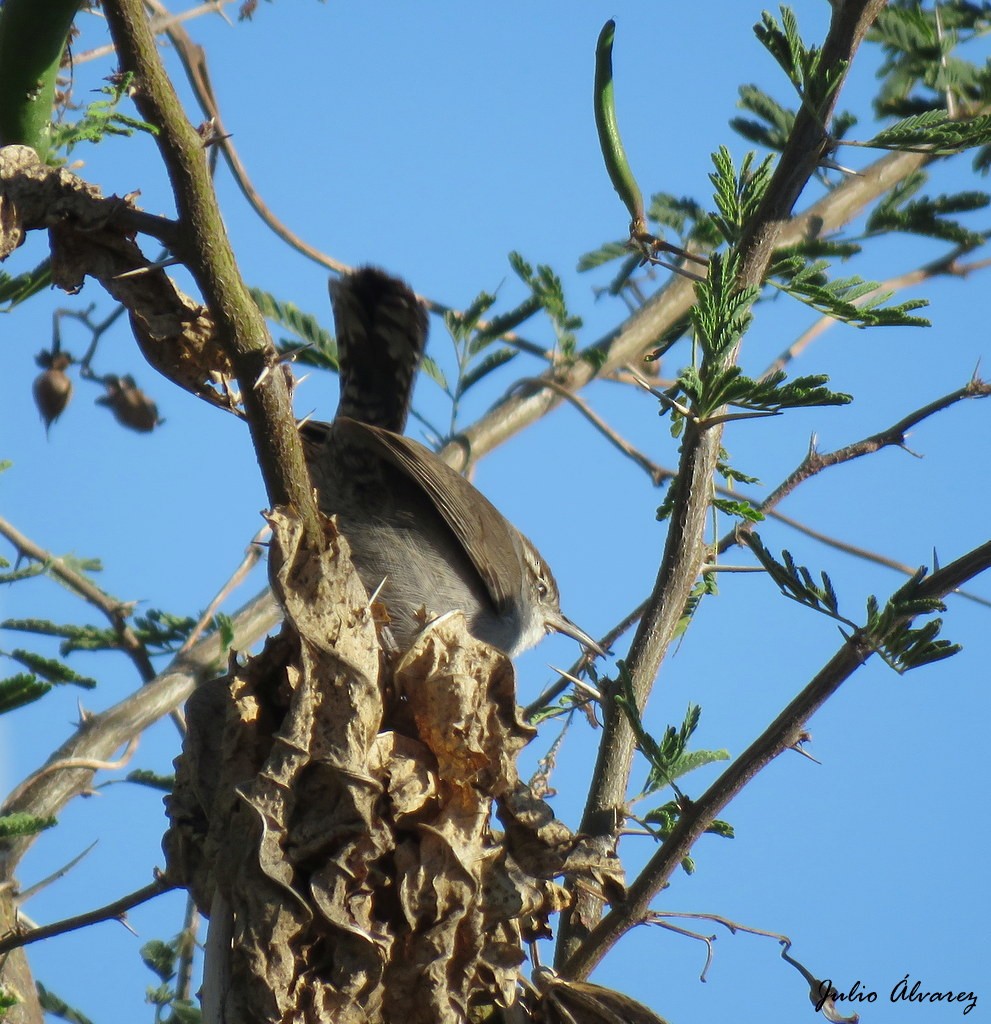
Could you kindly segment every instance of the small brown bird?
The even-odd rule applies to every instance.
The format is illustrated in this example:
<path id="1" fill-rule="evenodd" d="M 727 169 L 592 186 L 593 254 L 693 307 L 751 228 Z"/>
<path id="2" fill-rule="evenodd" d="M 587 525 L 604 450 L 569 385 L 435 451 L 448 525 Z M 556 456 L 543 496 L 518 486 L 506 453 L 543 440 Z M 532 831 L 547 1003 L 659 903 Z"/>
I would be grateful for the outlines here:
<path id="1" fill-rule="evenodd" d="M 306 422 L 300 428 L 313 482 L 323 511 L 336 516 L 363 584 L 388 607 L 393 634 L 399 646 L 405 649 L 422 627 L 421 609 L 432 615 L 463 610 L 473 635 L 513 656 L 537 643 L 547 632 L 558 631 L 574 638 L 599 655 L 604 653 L 594 640 L 561 613 L 557 583 L 539 552 L 476 488 L 425 447 L 402 435 L 410 405 L 413 381 L 426 344 L 427 316 L 423 306 L 405 283 L 374 268 L 362 268 L 330 286 L 337 327 L 341 398 L 333 423 Z"/>

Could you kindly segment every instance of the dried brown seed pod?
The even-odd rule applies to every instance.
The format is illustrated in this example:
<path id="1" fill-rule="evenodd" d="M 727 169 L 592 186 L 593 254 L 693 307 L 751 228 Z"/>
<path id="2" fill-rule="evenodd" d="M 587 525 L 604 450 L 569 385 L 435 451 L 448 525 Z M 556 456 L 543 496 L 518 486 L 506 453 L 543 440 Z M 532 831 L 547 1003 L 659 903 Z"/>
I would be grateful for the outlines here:
<path id="1" fill-rule="evenodd" d="M 35 403 L 45 424 L 46 435 L 52 423 L 59 418 L 71 399 L 74 384 L 64 370 L 72 363 L 72 357 L 66 353 L 42 351 L 36 358 L 37 363 L 44 371 L 35 378 L 32 387 Z"/>
<path id="2" fill-rule="evenodd" d="M 133 378 L 129 375 L 119 378 L 114 375 L 107 375 L 103 380 L 108 393 L 96 399 L 96 403 L 109 407 L 116 420 L 122 425 L 139 432 L 149 432 L 163 422 L 159 417 L 156 404 L 137 386 Z"/>

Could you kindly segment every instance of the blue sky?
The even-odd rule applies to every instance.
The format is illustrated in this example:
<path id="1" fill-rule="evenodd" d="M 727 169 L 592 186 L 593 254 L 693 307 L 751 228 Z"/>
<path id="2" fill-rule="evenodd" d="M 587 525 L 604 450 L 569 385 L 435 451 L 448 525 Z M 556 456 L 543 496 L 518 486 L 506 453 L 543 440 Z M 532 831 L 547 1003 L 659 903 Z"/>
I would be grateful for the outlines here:
<path id="1" fill-rule="evenodd" d="M 372 262 L 405 276 L 418 291 L 460 308 L 485 288 L 506 308 L 525 296 L 505 257 L 512 249 L 559 272 L 587 345 L 621 322 L 621 303 L 594 295 L 609 273 L 576 274 L 579 255 L 624 233 L 628 219 L 603 170 L 590 109 L 593 50 L 603 21 L 616 17 L 616 97 L 624 138 L 642 189 L 694 196 L 708 206 L 711 151 L 726 143 L 739 159 L 748 146 L 727 128 L 741 83 L 753 82 L 792 105 L 788 85 L 751 33 L 761 8 L 734 0 L 702 0 L 698 4 L 263 4 L 252 23 L 229 25 L 214 15 L 193 20 L 189 30 L 205 45 L 224 120 L 260 193 L 278 216 L 315 246 L 352 265 Z M 907 974 L 927 991 L 974 991 L 985 1005 L 989 898 L 983 818 L 990 610 L 958 598 L 950 602 L 944 633 L 965 646 L 958 658 L 901 678 L 871 662 L 810 723 L 819 766 L 794 754 L 778 759 L 726 810 L 737 839 L 704 838 L 695 846 L 696 875 L 676 874 L 655 908 L 716 914 L 793 938 L 793 954 L 822 976 L 878 992 L 865 1022 L 957 1020 L 963 1006 L 891 1004 L 888 993 Z M 103 559 L 102 586 L 122 598 L 184 614 L 206 606 L 259 526 L 265 497 L 243 426 L 155 378 L 122 323 L 104 339 L 100 372 L 133 373 L 156 400 L 167 423 L 149 437 L 118 430 L 85 383 L 47 441 L 29 396 L 36 352 L 50 342 L 52 308 L 113 308 L 92 282 L 78 297 L 42 296 L 2 321 L 0 457 L 15 464 L 0 480 L 0 512 L 45 548 Z M 650 590 L 664 536 L 653 515 L 661 495 L 571 409 L 562 408 L 483 460 L 475 482 L 537 543 L 559 577 L 565 612 L 592 633 L 602 632 Z M 988 347 L 984 278 L 980 274 L 903 293 L 929 297 L 932 330 L 831 328 L 791 369 L 796 373 L 826 372 L 855 404 L 734 425 L 724 440 L 736 465 L 772 487 L 802 459 L 813 432 L 826 451 L 865 436 L 965 383 Z M 913 453 L 893 449 L 834 470 L 802 487 L 781 510 L 823 531 L 913 565 L 946 562 L 986 539 L 988 403 L 969 402 L 924 423 L 908 439 Z M 646 721 L 658 733 L 694 700 L 704 708 L 696 745 L 740 752 L 834 652 L 840 639 L 833 624 L 779 597 L 768 579 L 727 574 L 663 669 Z M 621 988 L 676 1022 L 740 1018 L 791 1022 L 811 1013 L 800 977 L 779 959 L 775 941 L 721 930 L 708 980 L 699 984 L 705 949 L 697 942 L 646 926 L 630 934 L 593 979 Z M 26 887 L 99 839 L 85 862 L 25 908 L 39 922 L 81 912 L 145 884 L 161 858 L 162 811 L 157 794 L 113 784 L 65 809 L 59 828 L 39 841 L 18 874 Z M 99 1023 L 141 1020 L 147 974 L 137 961 L 139 943 L 179 931 L 183 902 L 173 895 L 132 914 L 138 940 L 114 923 L 33 947 L 37 977 Z M 324 270 L 283 246 L 256 218 L 222 167 L 217 188 L 245 278 L 331 323 Z M 140 190 L 143 208 L 171 215 L 173 202 L 152 142 L 145 138 L 76 149 L 81 173 L 109 194 Z M 0 723 L 0 783 L 14 784 L 70 732 L 79 695 L 66 689 Z M 860 618 L 867 593 L 890 594 L 900 577 L 769 524 L 764 542 L 830 574 L 848 615 Z M 584 396 L 609 422 L 663 465 L 675 465 L 676 447 L 651 398 L 602 381 Z M 741 359 L 755 374 L 815 319 L 787 299 L 761 306 Z M 578 821 L 596 734 L 575 721 L 558 760 L 554 809 L 569 824 Z M 94 621 L 74 599 L 42 580 L 0 595 L 0 615 Z M 897 239 L 847 271 L 881 279 L 910 270 L 945 251 L 937 242 Z M 113 705 L 137 685 L 123 659 L 77 656 L 75 666 L 101 681 L 82 701 L 93 711 Z M 575 653 L 572 643 L 553 637 L 518 662 L 521 701 L 530 700 Z M 876 53 L 867 51 L 842 98 L 868 136 Z M 167 721 L 150 730 L 130 766 L 168 771 L 178 743 Z M 332 416 L 337 382 L 315 374 L 298 392 L 297 411 Z M 522 359 L 465 400 L 461 423 L 469 423 L 504 393 Z M 930 192 L 977 187 L 966 157 L 936 170 Z M 424 378 L 416 407 L 441 425 L 450 417 L 444 396 Z M 829 5 L 796 4 L 806 39 L 822 39 Z M 33 238 L 5 269 L 22 270 L 42 258 L 43 238 Z M 80 96 L 110 70 L 98 61 L 77 67 Z M 450 367 L 450 341 L 434 319 L 429 352 Z M 623 851 L 631 870 L 650 855 L 649 840 L 629 839 Z M 101 41 L 103 22 L 88 14 L 77 54 Z M 558 734 L 550 724 L 530 748 L 531 765 Z M 716 775 L 712 767 L 685 783 L 696 796 Z M 551 346 L 550 325 L 534 321 L 526 335 Z M 63 343 L 78 355 L 86 339 L 67 325 Z M 663 367 L 668 374 L 691 358 L 683 344 Z M 863 167 L 871 153 L 844 151 L 841 162 Z M 970 589 L 991 598 L 991 583 L 978 579 Z M 812 184 L 800 207 L 821 194 Z"/>

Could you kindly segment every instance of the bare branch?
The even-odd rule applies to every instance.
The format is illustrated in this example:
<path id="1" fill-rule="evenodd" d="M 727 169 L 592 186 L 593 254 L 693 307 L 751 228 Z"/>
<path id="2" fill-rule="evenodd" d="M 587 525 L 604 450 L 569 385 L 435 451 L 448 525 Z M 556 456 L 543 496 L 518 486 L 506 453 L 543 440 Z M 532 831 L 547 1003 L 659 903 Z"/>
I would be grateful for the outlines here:
<path id="1" fill-rule="evenodd" d="M 873 453 L 890 446 L 904 447 L 907 433 L 914 427 L 929 417 L 965 399 L 988 397 L 991 393 L 991 385 L 975 378 L 966 385 L 912 412 L 890 427 L 830 453 L 821 454 L 811 448 L 802 462 L 765 500 L 756 506 L 763 512 L 768 513 L 800 484 L 827 468 Z M 728 535 L 720 541 L 718 550 L 723 551 L 736 542 L 733 535 Z M 748 532 L 753 526 L 745 524 L 737 527 L 733 533 Z"/>
<path id="2" fill-rule="evenodd" d="M 128 895 L 102 907 L 47 925 L 41 926 L 22 932 L 0 937 L 0 956 L 19 948 L 62 934 L 108 920 L 123 921 L 127 911 L 175 888 L 175 885 L 167 881 L 163 875 L 158 875 L 155 881 Z"/>

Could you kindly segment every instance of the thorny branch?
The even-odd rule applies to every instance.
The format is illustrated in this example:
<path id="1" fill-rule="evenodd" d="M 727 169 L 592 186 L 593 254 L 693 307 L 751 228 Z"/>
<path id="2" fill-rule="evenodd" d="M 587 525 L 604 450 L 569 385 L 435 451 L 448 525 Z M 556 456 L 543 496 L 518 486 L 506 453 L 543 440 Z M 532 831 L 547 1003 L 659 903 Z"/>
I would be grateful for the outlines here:
<path id="1" fill-rule="evenodd" d="M 669 644 L 677 632 L 684 607 L 707 553 L 704 537 L 712 481 L 720 449 L 721 429 L 702 429 L 688 421 L 684 432 L 674 503 L 656 583 L 630 649 L 627 663 L 637 704 L 643 708 Z M 743 287 L 759 285 L 799 197 L 825 151 L 828 139 L 824 125 L 829 123 L 841 90 L 838 81 L 822 109 L 814 113 L 804 106 L 800 110 L 768 188 L 737 248 L 740 259 L 739 284 Z M 604 730 L 580 831 L 604 838 L 612 836 L 622 815 L 635 746 L 633 730 L 626 715 L 609 702 L 604 706 Z M 831 70 L 848 66 L 868 29 L 883 7 L 883 0 L 851 1 L 834 7 L 830 27 L 822 49 L 822 67 Z M 588 966 L 602 955 L 602 947 L 588 937 L 588 922 L 597 917 L 601 904 L 578 892 L 572 909 L 562 917 L 556 956 L 558 967 L 568 963 L 568 977 L 585 978 Z M 581 973 L 571 973 L 575 962 L 582 964 Z"/>
<path id="2" fill-rule="evenodd" d="M 179 237 L 174 250 L 190 270 L 215 321 L 217 339 L 230 361 L 241 390 L 245 411 L 271 505 L 291 505 L 299 511 L 307 535 L 318 549 L 322 535 L 284 375 L 270 372 L 279 360 L 261 314 L 240 275 L 217 202 L 199 134 L 189 122 L 163 66 L 141 0 L 114 0 L 103 6 L 123 71 L 134 73 L 138 87 L 133 98 L 142 118 L 158 127 L 157 144 L 172 184 L 179 216 Z"/>
<path id="3" fill-rule="evenodd" d="M 15 949 L 108 920 L 124 920 L 127 911 L 177 887 L 166 880 L 164 876 L 159 875 L 156 880 L 140 889 L 102 907 L 46 925 L 0 937 L 0 957 Z"/>
<path id="4" fill-rule="evenodd" d="M 779 754 L 793 746 L 811 717 L 874 652 L 865 638 L 855 635 L 847 639 L 834 656 L 763 732 L 680 817 L 677 824 L 630 886 L 625 902 L 611 910 L 596 926 L 576 953 L 561 966 L 568 977 L 585 977 L 624 933 L 650 913 L 650 904 L 708 826 L 741 790 Z M 956 590 L 968 580 L 991 567 L 991 545 L 989 541 L 934 572 L 922 581 L 917 595 L 920 599 L 944 597 Z"/>

